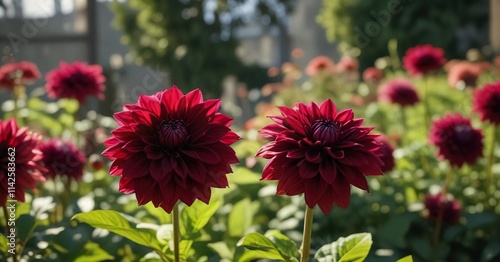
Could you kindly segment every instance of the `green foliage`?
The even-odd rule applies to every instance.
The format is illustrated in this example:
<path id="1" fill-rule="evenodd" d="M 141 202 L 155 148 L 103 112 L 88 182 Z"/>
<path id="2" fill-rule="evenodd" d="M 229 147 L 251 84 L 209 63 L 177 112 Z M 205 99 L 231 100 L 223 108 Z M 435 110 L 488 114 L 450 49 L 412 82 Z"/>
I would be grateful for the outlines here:
<path id="1" fill-rule="evenodd" d="M 245 252 L 239 257 L 238 261 L 242 262 L 251 261 L 255 259 L 270 259 L 284 261 L 298 261 L 299 256 L 298 249 L 295 243 L 286 236 L 274 230 L 271 230 L 264 235 L 257 233 L 251 233 L 242 238 L 238 244 L 240 246 L 246 248 Z"/>
<path id="2" fill-rule="evenodd" d="M 367 257 L 371 247 L 372 243 L 372 237 L 370 233 L 360 233 L 358 234 L 351 235 L 345 238 L 343 237 L 332 243 L 322 247 L 316 252 L 315 257 L 319 262 L 362 262 Z"/>
<path id="3" fill-rule="evenodd" d="M 457 28 L 471 26 L 483 35 L 487 34 L 489 12 L 488 1 L 463 0 L 457 1 L 439 1 L 425 0 L 421 1 L 399 0 L 370 1 L 366 0 L 344 0 L 334 1 L 324 0 L 318 21 L 326 30 L 327 37 L 331 41 L 335 41 L 345 48 L 359 48 L 361 52 L 360 60 L 361 68 L 372 66 L 375 60 L 382 56 L 388 55 L 388 41 L 395 38 L 398 43 L 398 53 L 401 58 L 408 48 L 420 44 L 430 44 L 444 48 L 447 58 L 463 58 L 467 50 L 471 48 L 480 48 L 488 42 L 486 38 L 473 36 L 458 38 Z"/>

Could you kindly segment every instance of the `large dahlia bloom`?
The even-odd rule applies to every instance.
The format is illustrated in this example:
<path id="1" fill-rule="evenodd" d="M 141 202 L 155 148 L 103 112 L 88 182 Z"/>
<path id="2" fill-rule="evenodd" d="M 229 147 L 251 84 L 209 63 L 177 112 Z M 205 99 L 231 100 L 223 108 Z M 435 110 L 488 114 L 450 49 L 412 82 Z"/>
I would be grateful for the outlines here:
<path id="1" fill-rule="evenodd" d="M 393 104 L 397 104 L 401 106 L 412 106 L 420 101 L 417 91 L 413 85 L 408 81 L 404 79 L 398 79 L 394 79 L 384 84 L 379 88 L 378 93 L 378 99 L 381 101 L 385 101 Z"/>
<path id="2" fill-rule="evenodd" d="M 40 161 L 42 157 L 42 153 L 37 148 L 40 138 L 38 134 L 28 132 L 26 128 L 19 128 L 14 118 L 3 122 L 0 119 L 0 206 L 5 205 L 7 198 L 10 197 L 22 202 L 25 202 L 25 193 L 26 189 L 34 189 L 36 186 L 36 182 L 44 182 L 42 172 L 47 171 L 41 166 Z M 9 181 L 9 177 L 15 177 L 15 190 L 11 190 L 13 194 L 11 195 L 9 191 Z M 11 168 L 14 166 L 10 163 L 15 163 L 15 169 Z M 13 172 L 14 176 L 9 174 Z"/>
<path id="3" fill-rule="evenodd" d="M 47 179 L 53 179 L 57 176 L 62 176 L 66 177 L 70 180 L 80 181 L 82 178 L 85 165 L 87 160 L 85 156 L 75 145 L 68 141 L 63 141 L 59 139 L 51 139 L 53 140 L 46 141 L 40 144 L 39 148 L 43 155 L 42 161 L 45 167 L 49 171 L 44 174 Z"/>
<path id="4" fill-rule="evenodd" d="M 24 61 L 16 63 L 9 63 L 4 65 L 0 67 L 0 87 L 3 87 L 7 89 L 13 89 L 17 85 L 23 85 L 30 84 L 34 82 L 40 78 L 40 73 L 36 65 L 30 62 Z"/>
<path id="5" fill-rule="evenodd" d="M 461 206 L 456 200 L 452 199 L 448 199 L 440 193 L 434 195 L 429 194 L 425 196 L 425 205 L 427 212 L 427 218 L 431 220 L 436 220 L 440 217 L 440 212 L 442 212 L 442 221 L 451 224 L 455 224 L 459 221 L 461 214 Z"/>
<path id="6" fill-rule="evenodd" d="M 444 55 L 444 51 L 440 48 L 433 47 L 432 45 L 426 44 L 427 45 L 422 45 L 411 48 L 408 49 L 403 59 L 403 66 L 407 72 L 411 75 L 419 75 L 431 73 L 438 70 L 443 67 L 446 62 Z"/>
<path id="7" fill-rule="evenodd" d="M 485 84 L 483 88 L 476 90 L 473 101 L 473 111 L 479 113 L 481 121 L 488 121 L 495 125 L 500 125 L 500 82 L 499 82 Z"/>
<path id="8" fill-rule="evenodd" d="M 483 144 L 482 140 L 483 136 L 481 130 L 472 128 L 470 119 L 464 117 L 459 114 L 448 114 L 443 117 L 433 122 L 429 137 L 429 142 L 437 147 L 437 156 L 441 159 L 445 159 L 449 161 L 452 166 L 460 167 L 465 163 L 472 165 L 483 155 Z"/>
<path id="9" fill-rule="evenodd" d="M 361 126 L 363 119 L 354 119 L 352 109 L 337 111 L 335 104 L 329 98 L 319 106 L 313 102 L 309 105 L 299 103 L 293 108 L 279 107 L 282 116 L 273 116 L 269 117 L 276 123 L 264 127 L 260 132 L 264 137 L 273 140 L 261 148 L 257 155 L 270 160 L 263 170 L 262 180 L 278 180 L 277 195 L 296 195 L 304 193 L 306 203 L 311 209 L 317 204 L 325 214 L 329 212 L 335 203 L 342 207 L 347 207 L 349 203 L 351 184 L 363 190 L 369 190 L 365 175 L 380 175 L 382 162 L 377 155 L 380 144 L 374 139 L 378 136 L 369 133 L 374 128 Z"/>
<path id="10" fill-rule="evenodd" d="M 331 74 L 335 72 L 335 66 L 333 60 L 332 61 L 329 57 L 323 56 L 319 56 L 314 58 L 308 63 L 308 64 L 305 69 L 305 73 L 309 76 L 316 76 L 322 74 Z"/>
<path id="11" fill-rule="evenodd" d="M 382 172 L 388 172 L 394 169 L 395 165 L 395 159 L 393 155 L 394 151 L 394 148 L 389 141 L 386 136 L 382 135 L 381 135 L 375 139 L 381 144 L 379 149 L 375 152 L 377 152 L 379 157 L 384 164 L 381 168 Z"/>
<path id="12" fill-rule="evenodd" d="M 47 82 L 45 88 L 51 98 L 70 98 L 77 99 L 81 104 L 85 102 L 88 96 L 94 96 L 100 99 L 104 99 L 105 84 L 104 86 L 105 78 L 102 73 L 102 67 L 99 65 L 89 65 L 86 63 L 77 61 L 72 64 L 69 64 L 65 62 L 60 62 L 60 67 L 48 73 L 46 77 Z"/>
<path id="13" fill-rule="evenodd" d="M 113 162 L 110 169 L 110 175 L 121 176 L 119 190 L 125 193 L 135 193 L 139 204 L 142 205 L 152 201 L 156 207 L 161 206 L 169 214 L 178 200 L 190 206 L 196 198 L 208 204 L 211 194 L 211 187 L 223 188 L 228 186 L 226 174 L 232 172 L 230 164 L 239 162 L 234 152 L 230 145 L 240 138 L 228 128 L 233 119 L 225 115 L 217 112 L 221 104 L 220 100 L 203 100 L 201 91 L 197 89 L 185 95 L 175 86 L 167 90 L 157 93 L 151 96 L 141 95 L 137 104 L 125 104 L 126 111 L 119 112 L 114 115 L 119 127 L 111 132 L 113 136 L 104 142 L 107 149 L 102 153 Z"/>

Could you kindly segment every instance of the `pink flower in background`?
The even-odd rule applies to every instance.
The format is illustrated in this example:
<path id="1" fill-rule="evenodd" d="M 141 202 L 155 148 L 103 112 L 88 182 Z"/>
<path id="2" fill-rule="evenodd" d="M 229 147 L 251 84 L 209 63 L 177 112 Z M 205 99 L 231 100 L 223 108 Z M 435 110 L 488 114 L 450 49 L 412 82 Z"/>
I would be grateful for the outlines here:
<path id="1" fill-rule="evenodd" d="M 358 68 L 359 67 L 358 62 L 355 58 L 349 57 L 343 57 L 336 66 L 336 72 L 343 73 L 350 73 L 357 72 Z"/>
<path id="2" fill-rule="evenodd" d="M 73 144 L 68 141 L 63 141 L 59 139 L 53 139 L 41 143 L 39 148 L 43 155 L 42 161 L 45 167 L 49 171 L 44 174 L 47 179 L 53 179 L 57 176 L 62 176 L 66 177 L 70 180 L 80 181 L 82 178 L 85 165 L 87 160 L 83 153 Z"/>
<path id="3" fill-rule="evenodd" d="M 461 207 L 459 203 L 453 199 L 448 199 L 439 193 L 435 195 L 426 194 L 425 199 L 425 205 L 427 212 L 428 219 L 433 220 L 437 220 L 439 216 L 440 212 L 442 212 L 442 217 L 443 221 L 450 224 L 454 224 L 458 223 L 461 215 Z"/>
<path id="4" fill-rule="evenodd" d="M 47 82 L 45 87 L 50 97 L 54 99 L 59 98 L 70 98 L 77 99 L 82 104 L 85 102 L 88 96 L 94 96 L 100 99 L 104 99 L 105 79 L 102 72 L 102 67 L 99 65 L 89 65 L 86 63 L 77 61 L 72 64 L 69 64 L 65 62 L 60 62 L 60 67 L 48 73 L 46 77 Z"/>
<path id="5" fill-rule="evenodd" d="M 119 127 L 111 132 L 113 136 L 105 142 L 106 150 L 102 153 L 113 162 L 110 169 L 110 175 L 121 176 L 119 191 L 126 193 L 135 193 L 140 206 L 152 201 L 156 207 L 161 206 L 169 214 L 178 200 L 190 206 L 197 198 L 208 204 L 211 196 L 211 187 L 223 188 L 228 186 L 226 174 L 233 172 L 229 164 L 238 163 L 238 159 L 230 145 L 239 139 L 238 135 L 231 131 L 229 127 L 232 120 L 229 116 L 217 112 L 221 104 L 221 100 L 203 100 L 201 91 L 197 89 L 185 95 L 176 87 L 155 94 L 151 96 L 141 95 L 137 104 L 124 104 L 125 110 L 114 115 Z"/>
<path id="6" fill-rule="evenodd" d="M 309 76 L 316 76 L 319 74 L 331 74 L 335 72 L 335 67 L 334 63 L 329 57 L 323 56 L 320 56 L 313 58 L 308 64 L 305 70 L 305 73 Z"/>
<path id="7" fill-rule="evenodd" d="M 381 145 L 374 139 L 378 136 L 369 133 L 374 128 L 361 126 L 363 119 L 355 119 L 351 109 L 337 111 L 335 104 L 330 100 L 326 100 L 319 106 L 313 102 L 309 105 L 299 103 L 293 108 L 279 107 L 282 116 L 273 116 L 269 117 L 276 123 L 265 126 L 260 132 L 265 137 L 272 140 L 262 147 L 256 155 L 270 160 L 263 170 L 262 180 L 278 180 L 277 194 L 290 196 L 305 193 L 305 203 L 312 209 L 317 204 L 325 214 L 329 212 L 335 203 L 342 207 L 347 207 L 349 204 L 351 184 L 363 190 L 369 190 L 365 175 L 381 175 L 381 168 L 382 162 L 377 156 L 377 151 Z"/>
<path id="8" fill-rule="evenodd" d="M 393 155 L 394 149 L 394 148 L 389 141 L 386 136 L 382 135 L 381 135 L 376 138 L 376 141 L 380 143 L 380 147 L 376 152 L 377 154 L 384 164 L 381 168 L 382 172 L 385 173 L 390 171 L 394 169 L 395 165 L 395 160 Z"/>
<path id="9" fill-rule="evenodd" d="M 365 69 L 362 76 L 364 81 L 366 82 L 377 83 L 382 80 L 384 76 L 383 71 L 374 67 L 370 67 L 366 69 Z"/>
<path id="10" fill-rule="evenodd" d="M 500 125 L 500 82 L 491 83 L 485 84 L 483 88 L 476 90 L 474 95 L 473 102 L 473 111 L 479 113 L 481 121 L 488 121 L 496 125 Z"/>
<path id="11" fill-rule="evenodd" d="M 434 47 L 431 45 L 427 44 L 414 47 L 407 50 L 406 54 L 403 58 L 403 66 L 406 71 L 411 75 L 421 75 L 431 73 L 441 69 L 446 62 L 443 49 Z"/>
<path id="12" fill-rule="evenodd" d="M 4 206 L 9 196 L 9 177 L 12 177 L 11 173 L 15 172 L 15 190 L 13 190 L 13 198 L 21 202 L 25 202 L 25 190 L 36 188 L 36 182 L 41 182 L 45 181 L 42 173 L 46 171 L 41 165 L 40 161 L 42 157 L 42 153 L 37 148 L 39 141 L 41 137 L 37 134 L 28 132 L 26 128 L 19 128 L 15 120 L 11 119 L 6 121 L 0 120 L 0 206 Z M 11 170 L 13 165 L 8 163 L 15 163 L 15 171 Z"/>
<path id="13" fill-rule="evenodd" d="M 429 137 L 429 142 L 437 147 L 437 156 L 441 159 L 445 159 L 449 161 L 452 166 L 460 167 L 465 163 L 472 165 L 483 155 L 483 143 L 482 141 L 483 135 L 480 129 L 474 129 L 471 125 L 470 119 L 464 117 L 459 114 L 448 114 L 443 117 L 433 122 Z"/>
<path id="14" fill-rule="evenodd" d="M 20 61 L 22 62 L 5 64 L 0 67 L 0 87 L 3 87 L 7 89 L 13 89 L 17 85 L 25 85 L 30 84 L 34 82 L 40 78 L 40 73 L 36 65 L 30 62 L 24 61 Z"/>
<path id="15" fill-rule="evenodd" d="M 450 86 L 455 87 L 459 87 L 459 85 L 463 85 L 463 87 L 476 87 L 478 77 L 480 76 L 484 69 L 478 64 L 474 64 L 469 62 L 459 62 L 450 66 L 448 74 L 448 82 Z"/>
<path id="16" fill-rule="evenodd" d="M 420 101 L 417 91 L 413 85 L 408 81 L 404 79 L 399 78 L 393 79 L 379 87 L 378 94 L 378 99 L 381 101 L 385 101 L 393 104 L 397 104 L 401 106 L 412 106 Z"/>

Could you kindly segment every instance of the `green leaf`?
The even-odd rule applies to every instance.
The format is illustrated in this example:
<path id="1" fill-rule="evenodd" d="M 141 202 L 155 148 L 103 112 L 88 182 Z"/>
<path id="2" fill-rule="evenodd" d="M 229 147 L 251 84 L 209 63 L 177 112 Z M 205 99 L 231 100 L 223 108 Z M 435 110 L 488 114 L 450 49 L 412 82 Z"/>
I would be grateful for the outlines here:
<path id="1" fill-rule="evenodd" d="M 408 256 L 407 256 L 396 261 L 397 262 L 413 262 L 412 256 L 410 255 Z"/>
<path id="2" fill-rule="evenodd" d="M 214 215 L 221 203 L 220 199 L 214 199 L 212 198 L 208 205 L 198 200 L 195 201 L 190 207 L 186 207 L 182 210 L 181 217 L 181 225 L 180 232 L 183 239 L 190 235 L 198 232 L 209 222 L 210 218 Z"/>
<path id="3" fill-rule="evenodd" d="M 266 231 L 265 236 L 268 238 L 275 244 L 278 250 L 282 256 L 288 259 L 296 258 L 300 258 L 300 256 L 298 248 L 295 242 L 293 241 L 285 235 L 276 230 L 271 230 L 267 232 Z"/>
<path id="4" fill-rule="evenodd" d="M 6 236 L 2 234 L 0 234 L 0 251 L 4 253 L 5 254 L 7 254 L 9 247 L 7 244 L 9 242 Z"/>
<path id="5" fill-rule="evenodd" d="M 57 101 L 57 104 L 67 112 L 70 114 L 74 114 L 79 108 L 79 103 L 77 100 L 73 99 L 61 99 Z"/>
<path id="6" fill-rule="evenodd" d="M 113 260 L 115 258 L 109 254 L 104 250 L 100 248 L 100 247 L 97 243 L 91 242 L 87 242 L 84 247 L 84 249 L 83 254 L 77 257 L 74 261 L 76 262 L 97 261 Z"/>
<path id="7" fill-rule="evenodd" d="M 283 261 L 284 259 L 278 250 L 275 244 L 268 238 L 258 233 L 250 233 L 244 237 L 238 242 L 238 246 L 242 246 L 248 249 L 244 253 L 239 259 L 238 261 L 250 261 L 254 259 L 270 259 L 279 260 Z"/>
<path id="8" fill-rule="evenodd" d="M 228 219 L 228 230 L 229 236 L 234 237 L 242 237 L 247 229 L 252 225 L 253 218 L 256 212 L 258 207 L 258 203 L 252 203 L 249 198 L 245 198 L 235 204 L 234 204 L 231 212 Z"/>
<path id="9" fill-rule="evenodd" d="M 324 246 L 319 249 L 315 255 L 315 258 L 320 262 L 325 262 L 329 261 L 338 262 L 360 262 L 364 260 L 367 256 L 371 247 L 372 243 L 372 237 L 370 233 L 360 233 L 351 235 L 345 238 L 343 237 L 332 243 Z"/>
<path id="10" fill-rule="evenodd" d="M 76 214 L 72 219 L 91 225 L 92 227 L 105 229 L 124 237 L 138 244 L 158 250 L 161 250 L 159 242 L 153 232 L 149 230 L 143 230 L 131 227 L 129 223 L 122 215 L 115 211 L 111 210 L 95 210 L 85 213 Z"/>
<path id="11" fill-rule="evenodd" d="M 233 259 L 233 254 L 225 242 L 219 241 L 221 242 L 210 243 L 209 242 L 208 247 L 214 251 L 222 258 L 224 258 L 232 261 Z"/>
<path id="12" fill-rule="evenodd" d="M 37 111 L 41 111 L 46 107 L 47 103 L 47 102 L 44 101 L 37 97 L 33 97 L 29 99 L 28 98 L 27 104 L 27 108 L 32 109 Z"/>

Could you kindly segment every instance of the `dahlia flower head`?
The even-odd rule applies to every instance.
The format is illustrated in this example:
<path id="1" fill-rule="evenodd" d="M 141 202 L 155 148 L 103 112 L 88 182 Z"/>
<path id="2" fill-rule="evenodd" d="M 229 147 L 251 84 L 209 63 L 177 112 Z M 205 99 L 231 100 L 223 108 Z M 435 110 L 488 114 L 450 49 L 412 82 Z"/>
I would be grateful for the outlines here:
<path id="1" fill-rule="evenodd" d="M 397 104 L 404 107 L 408 106 L 412 106 L 419 102 L 420 100 L 419 96 L 415 87 L 410 82 L 405 79 L 401 78 L 396 78 L 380 86 L 378 92 L 378 100 L 388 102 L 392 104 Z"/>
<path id="2" fill-rule="evenodd" d="M 190 206 L 197 198 L 208 204 L 211 196 L 211 187 L 223 188 L 228 186 L 226 174 L 232 172 L 230 165 L 239 161 L 230 145 L 240 138 L 228 127 L 233 120 L 228 116 L 217 112 L 221 105 L 221 100 L 209 100 L 203 101 L 202 93 L 198 88 L 184 95 L 176 86 L 169 89 L 150 96 L 144 95 L 140 96 L 137 104 L 126 104 L 124 111 L 115 113 L 114 117 L 119 127 L 111 132 L 112 136 L 104 142 L 107 149 L 102 153 L 112 161 L 109 174 L 120 177 L 119 190 L 124 193 L 135 193 L 139 205 L 143 205 L 151 201 L 156 207 L 162 207 L 169 214 L 178 200 Z"/>
<path id="3" fill-rule="evenodd" d="M 354 58 L 352 57 L 343 57 L 336 66 L 336 72 L 341 73 L 350 73 L 357 72 L 357 71 L 359 67 L 358 61 Z"/>
<path id="4" fill-rule="evenodd" d="M 68 180 L 81 181 L 87 160 L 85 156 L 74 144 L 69 141 L 64 141 L 60 139 L 50 139 L 52 140 L 45 141 L 40 144 L 39 149 L 43 154 L 42 162 L 48 171 L 44 174 L 47 179 L 53 179 L 58 176 L 67 177 Z"/>
<path id="5" fill-rule="evenodd" d="M 377 83 L 382 80 L 384 76 L 383 71 L 377 68 L 373 67 L 369 67 L 363 71 L 362 77 L 365 82 Z"/>
<path id="6" fill-rule="evenodd" d="M 481 74 L 484 70 L 480 65 L 468 62 L 457 62 L 452 65 L 449 69 L 448 76 L 448 82 L 450 86 L 457 88 L 462 89 L 466 87 L 476 87 L 477 80 Z"/>
<path id="7" fill-rule="evenodd" d="M 383 135 L 379 135 L 376 139 L 380 144 L 380 148 L 377 151 L 379 157 L 384 164 L 381 167 L 382 172 L 385 173 L 390 171 L 394 169 L 395 165 L 395 159 L 393 155 L 394 151 L 394 148 L 387 138 L 387 137 Z"/>
<path id="8" fill-rule="evenodd" d="M 427 74 L 432 73 L 442 68 L 446 61 L 443 49 L 434 47 L 431 45 L 427 44 L 413 47 L 408 49 L 403 59 L 403 66 L 406 71 L 411 75 L 423 75 Z"/>
<path id="9" fill-rule="evenodd" d="M 80 104 L 84 104 L 88 96 L 94 96 L 100 99 L 104 99 L 105 79 L 103 75 L 102 68 L 100 65 L 89 65 L 86 63 L 77 61 L 69 65 L 67 62 L 60 62 L 60 67 L 49 72 L 46 76 L 46 83 L 45 88 L 51 98 L 55 99 L 60 98 L 70 98 L 78 100 Z"/>
<path id="10" fill-rule="evenodd" d="M 484 87 L 476 90 L 474 95 L 473 102 L 473 111 L 479 113 L 481 121 L 488 121 L 495 125 L 500 125 L 500 82 L 496 82 L 494 83 L 488 83 L 484 85 Z"/>
<path id="11" fill-rule="evenodd" d="M 431 220 L 437 220 L 439 216 L 440 212 L 443 212 L 442 218 L 445 223 L 452 224 L 458 224 L 461 214 L 461 208 L 460 203 L 453 199 L 448 199 L 440 193 L 433 195 L 427 194 L 425 197 L 425 205 L 427 212 L 427 218 Z"/>
<path id="12" fill-rule="evenodd" d="M 40 78 L 40 73 L 36 65 L 30 62 L 24 61 L 16 63 L 7 63 L 0 67 L 0 88 L 2 87 L 8 89 L 13 89 L 17 85 L 25 85 L 34 83 L 38 79 Z"/>
<path id="13" fill-rule="evenodd" d="M 464 117 L 459 114 L 448 114 L 443 117 L 433 122 L 429 136 L 429 142 L 433 145 L 437 147 L 437 156 L 442 160 L 448 160 L 452 166 L 459 167 L 466 163 L 473 166 L 479 158 L 483 156 L 483 135 L 481 131 L 472 127 L 470 119 Z"/>
<path id="14" fill-rule="evenodd" d="M 305 71 L 306 75 L 311 76 L 316 76 L 322 74 L 333 74 L 335 71 L 335 66 L 333 60 L 332 61 L 329 57 L 323 56 L 320 56 L 313 58 L 308 64 L 305 69 Z"/>
<path id="15" fill-rule="evenodd" d="M 0 120 L 0 206 L 5 206 L 8 196 L 18 201 L 25 202 L 25 191 L 28 189 L 34 189 L 37 182 L 44 182 L 43 172 L 47 172 L 40 162 L 42 154 L 38 149 L 38 144 L 41 138 L 38 134 L 28 132 L 26 128 L 19 128 L 15 120 L 12 119 L 5 121 Z M 15 172 L 15 189 L 12 196 L 9 192 L 9 178 L 10 172 Z M 15 171 L 12 170 L 12 163 L 15 162 Z"/>
<path id="16" fill-rule="evenodd" d="M 351 184 L 361 189 L 369 191 L 366 176 L 381 175 L 383 163 L 376 154 L 380 146 L 376 139 L 377 135 L 371 134 L 372 127 L 362 127 L 363 119 L 355 119 L 351 109 L 337 111 L 336 105 L 329 99 L 318 105 L 313 102 L 309 105 L 299 103 L 293 108 L 279 107 L 282 116 L 269 116 L 276 123 L 265 126 L 260 132 L 264 137 L 271 140 L 258 151 L 257 155 L 270 160 L 264 168 L 262 176 L 262 180 L 278 180 L 277 194 L 290 196 L 304 193 L 306 205 L 312 208 L 317 204 L 326 215 L 330 211 L 335 203 L 342 207 L 347 207 L 349 203 Z"/>

